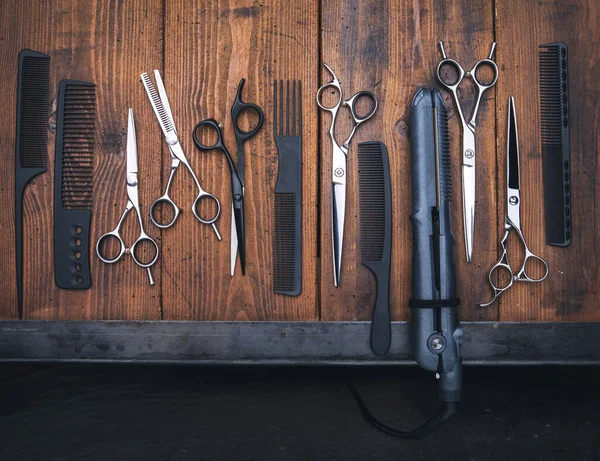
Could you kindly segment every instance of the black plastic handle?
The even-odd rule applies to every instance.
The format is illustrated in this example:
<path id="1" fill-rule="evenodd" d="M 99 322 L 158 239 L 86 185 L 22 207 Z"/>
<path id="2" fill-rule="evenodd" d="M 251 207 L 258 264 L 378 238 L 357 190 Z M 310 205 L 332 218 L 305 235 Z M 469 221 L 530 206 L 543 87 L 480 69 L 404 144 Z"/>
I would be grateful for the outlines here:
<path id="1" fill-rule="evenodd" d="M 357 123 L 361 123 L 367 120 L 373 116 L 376 110 L 378 105 L 377 100 L 375 96 L 372 92 L 366 91 L 359 91 L 348 100 L 344 102 L 350 106 L 351 112 L 356 122 Z M 357 111 L 356 106 L 359 100 L 363 97 L 369 99 L 372 103 L 371 109 L 364 115 L 359 115 Z"/>
<path id="2" fill-rule="evenodd" d="M 228 162 L 231 174 L 232 200 L 235 202 L 243 199 L 243 185 L 234 164 L 231 156 L 224 144 L 222 131 L 220 126 L 216 120 L 212 119 L 208 119 L 200 122 L 194 127 L 192 135 L 193 141 L 198 149 L 205 152 L 216 150 L 224 154 Z M 215 130 L 217 134 L 217 141 L 212 145 L 205 145 L 198 139 L 197 132 L 200 127 L 209 127 L 209 129 Z M 210 197 L 216 200 L 216 198 L 207 194 Z M 214 219 L 218 216 L 218 212 Z M 214 220 L 206 222 L 214 222 Z"/>
<path id="3" fill-rule="evenodd" d="M 235 99 L 231 111 L 232 122 L 233 124 L 236 136 L 236 140 L 239 145 L 255 135 L 256 135 L 262 126 L 264 121 L 264 115 L 262 109 L 257 105 L 253 103 L 247 103 L 242 100 L 242 92 L 245 81 L 243 77 L 239 83 Z M 258 121 L 255 127 L 248 131 L 242 130 L 238 124 L 238 117 L 247 109 L 256 113 L 258 117 Z"/>
<path id="4" fill-rule="evenodd" d="M 372 320 L 371 339 L 371 346 L 374 353 L 380 356 L 386 354 L 390 347 L 391 343 L 391 330 L 389 304 L 389 261 L 386 269 L 382 264 L 378 263 L 373 264 L 365 263 L 376 275 L 377 285 L 377 292 L 375 308 Z M 371 265 L 382 265 L 381 270 L 375 270 Z"/>

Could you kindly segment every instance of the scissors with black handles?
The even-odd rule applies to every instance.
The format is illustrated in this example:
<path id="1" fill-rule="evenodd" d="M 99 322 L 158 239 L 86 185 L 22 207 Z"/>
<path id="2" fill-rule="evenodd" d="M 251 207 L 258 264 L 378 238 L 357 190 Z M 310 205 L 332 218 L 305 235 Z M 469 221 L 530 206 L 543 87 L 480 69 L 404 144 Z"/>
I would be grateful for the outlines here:
<path id="1" fill-rule="evenodd" d="M 231 239 L 231 251 L 230 256 L 231 276 L 234 275 L 238 252 L 239 254 L 242 274 L 245 275 L 245 264 L 246 260 L 245 249 L 244 210 L 244 195 L 245 191 L 244 180 L 244 143 L 258 133 L 264 121 L 264 114 L 260 107 L 252 103 L 247 103 L 242 100 L 242 93 L 245 80 L 242 78 L 239 84 L 234 102 L 231 109 L 231 118 L 235 132 L 237 151 L 237 169 L 231 156 L 224 143 L 224 138 L 221 125 L 215 119 L 209 119 L 199 122 L 193 130 L 193 139 L 197 148 L 202 151 L 209 151 L 216 150 L 225 155 L 231 174 L 232 204 Z M 241 129 L 238 120 L 241 114 L 246 111 L 255 112 L 259 120 L 254 127 L 248 131 Z M 217 135 L 215 143 L 211 145 L 205 145 L 198 139 L 198 130 L 202 128 L 214 130 Z"/>
<path id="2" fill-rule="evenodd" d="M 127 204 L 114 230 L 101 236 L 97 242 L 96 247 L 96 251 L 99 258 L 105 263 L 112 264 L 120 260 L 125 253 L 129 254 L 137 265 L 147 269 L 150 285 L 155 284 L 151 272 L 151 268 L 156 262 L 158 258 L 159 250 L 156 242 L 145 233 L 141 216 L 138 194 L 138 170 L 136 136 L 134 119 L 132 109 L 129 109 L 128 116 L 127 145 L 126 175 L 127 193 L 128 199 Z M 127 215 L 132 209 L 135 210 L 139 224 L 140 232 L 139 236 L 129 248 L 125 244 L 120 234 L 121 227 Z M 154 248 L 154 256 L 146 261 L 136 255 L 136 250 L 143 241 L 148 243 Z M 110 239 L 117 239 L 120 246 L 119 252 L 114 258 L 108 257 L 103 253 L 103 249 Z"/>
<path id="3" fill-rule="evenodd" d="M 472 259 L 475 223 L 476 183 L 476 173 L 475 169 L 476 159 L 475 137 L 476 119 L 483 93 L 494 86 L 498 79 L 498 69 L 492 58 L 497 43 L 493 43 L 488 57 L 477 62 L 470 71 L 465 71 L 458 62 L 447 57 L 442 41 L 439 43 L 443 58 L 437 66 L 437 77 L 439 81 L 453 96 L 457 111 L 460 117 L 462 132 L 462 179 L 463 213 L 466 258 L 469 263 Z M 462 110 L 458 97 L 458 88 L 465 77 L 472 79 L 476 90 L 475 102 L 471 117 L 467 120 Z M 485 81 L 476 74 L 479 70 L 488 67 L 492 70 L 493 75 L 489 81 Z M 452 75 L 448 72 L 449 68 L 455 69 L 456 75 Z"/>
<path id="4" fill-rule="evenodd" d="M 201 186 L 200 182 L 192 169 L 180 143 L 165 88 L 159 71 L 155 70 L 156 89 L 147 73 L 141 74 L 141 79 L 170 151 L 171 161 L 170 174 L 164 194 L 151 204 L 150 216 L 153 223 L 160 228 L 169 228 L 174 224 L 180 213 L 180 209 L 169 196 L 169 191 L 175 174 L 181 163 L 185 166 L 195 183 L 198 193 L 191 207 L 193 214 L 201 223 L 211 225 L 218 239 L 222 240 L 215 223 L 220 215 L 221 206 L 218 199 L 213 195 L 205 191 Z M 215 209 L 214 215 L 207 217 L 202 215 L 199 209 L 202 201 L 212 201 Z M 166 205 L 172 208 L 173 212 L 172 217 L 168 222 L 164 222 L 162 217 L 157 217 L 160 205 Z"/>
<path id="5" fill-rule="evenodd" d="M 521 201 L 520 186 L 520 172 L 518 138 L 517 124 L 514 97 L 509 97 L 507 144 L 507 209 L 504 226 L 505 232 L 500 244 L 501 248 L 501 255 L 499 259 L 489 272 L 488 277 L 493 293 L 492 300 L 478 306 L 485 307 L 490 305 L 505 291 L 512 286 L 513 282 L 541 282 L 548 276 L 548 266 L 545 260 L 531 252 L 527 244 L 521 227 L 520 210 Z M 515 275 L 509 263 L 507 248 L 508 237 L 511 229 L 514 229 L 523 245 L 524 249 L 524 258 L 520 269 Z M 536 260 L 543 268 L 543 275 L 538 278 L 528 275 L 526 266 Z M 494 275 L 503 269 L 509 274 L 509 279 L 506 285 L 498 286 L 494 281 Z"/>
<path id="6" fill-rule="evenodd" d="M 332 76 L 332 80 L 319 88 L 316 96 L 319 107 L 331 114 L 331 124 L 329 132 L 332 143 L 332 233 L 333 253 L 334 285 L 338 288 L 340 281 L 345 214 L 347 171 L 347 156 L 350 142 L 359 126 L 375 114 L 377 107 L 377 100 L 374 94 L 368 91 L 360 91 L 344 101 L 340 82 L 333 71 L 327 64 L 322 63 Z M 338 144 L 335 138 L 335 125 L 338 111 L 341 106 L 348 107 L 353 119 L 353 127 L 349 135 L 342 145 Z M 337 93 L 338 99 L 336 103 L 329 107 L 323 104 L 322 97 L 323 91 L 332 89 Z M 365 115 L 361 115 L 357 112 L 356 105 L 361 96 L 371 100 L 372 106 Z"/>

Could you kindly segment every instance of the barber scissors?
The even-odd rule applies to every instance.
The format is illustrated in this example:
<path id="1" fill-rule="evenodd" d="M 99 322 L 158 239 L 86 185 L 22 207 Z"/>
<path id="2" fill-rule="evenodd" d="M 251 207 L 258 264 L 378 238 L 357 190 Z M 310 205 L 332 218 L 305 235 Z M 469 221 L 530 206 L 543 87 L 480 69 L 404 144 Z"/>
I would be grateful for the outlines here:
<path id="1" fill-rule="evenodd" d="M 218 239 L 222 239 L 215 224 L 220 214 L 220 202 L 215 196 L 203 190 L 184 153 L 179 141 L 167 95 L 159 71 L 154 70 L 157 91 L 147 73 L 141 74 L 141 79 L 168 145 L 171 157 L 171 164 L 170 173 L 165 192 L 162 196 L 155 200 L 150 209 L 150 216 L 153 223 L 160 228 L 168 228 L 173 226 L 181 211 L 169 196 L 169 192 L 174 175 L 181 163 L 186 167 L 196 184 L 198 194 L 192 205 L 192 211 L 195 217 L 202 223 L 211 225 Z M 165 223 L 156 218 L 157 205 L 165 204 L 173 208 L 173 216 L 171 220 Z M 200 203 L 204 200 L 212 200 L 217 207 L 213 217 L 203 217 L 198 209 Z"/>
<path id="2" fill-rule="evenodd" d="M 222 126 L 214 119 L 209 119 L 199 122 L 193 130 L 193 139 L 197 148 L 202 151 L 217 150 L 224 154 L 228 163 L 231 174 L 232 202 L 231 245 L 230 261 L 232 277 L 234 274 L 238 251 L 239 252 L 242 274 L 245 274 L 245 245 L 244 222 L 244 207 L 243 202 L 245 189 L 244 184 L 244 153 L 243 144 L 259 132 L 264 120 L 264 115 L 260 107 L 255 104 L 243 102 L 241 97 L 245 79 L 241 79 L 231 111 L 231 116 L 235 132 L 237 151 L 237 170 L 231 156 L 224 143 L 223 138 Z M 238 117 L 247 110 L 256 112 L 259 119 L 255 127 L 249 131 L 242 130 L 238 124 Z M 197 132 L 200 127 L 205 127 L 215 130 L 218 137 L 213 145 L 203 145 L 197 137 Z"/>
<path id="3" fill-rule="evenodd" d="M 507 212 L 505 216 L 505 234 L 501 241 L 501 255 L 499 259 L 489 272 L 488 278 L 493 291 L 493 298 L 487 303 L 478 305 L 483 308 L 492 304 L 500 294 L 512 286 L 514 281 L 525 282 L 541 282 L 548 276 L 548 266 L 545 260 L 531 252 L 527 245 L 521 228 L 520 217 L 520 171 L 519 158 L 518 135 L 514 98 L 510 96 L 509 100 L 507 146 Z M 509 264 L 507 250 L 507 244 L 509 233 L 511 229 L 515 230 L 524 247 L 525 252 L 523 264 L 515 276 Z M 545 270 L 544 275 L 540 278 L 535 278 L 528 276 L 526 268 L 527 264 L 531 259 L 541 262 Z M 506 285 L 500 287 L 495 284 L 493 278 L 494 272 L 501 269 L 506 270 L 511 277 Z"/>
<path id="4" fill-rule="evenodd" d="M 112 264 L 120 260 L 122 256 L 126 253 L 130 254 L 135 263 L 139 266 L 147 269 L 150 285 L 155 284 L 151 272 L 151 268 L 156 262 L 158 258 L 159 250 L 156 242 L 145 233 L 142 222 L 138 196 L 138 170 L 136 136 L 134 118 L 132 109 L 129 109 L 128 116 L 127 147 L 126 175 L 127 193 L 128 199 L 127 204 L 114 230 L 101 236 L 97 242 L 96 247 L 96 251 L 99 258 L 105 263 Z M 120 228 L 127 215 L 133 208 L 136 213 L 140 229 L 140 234 L 131 247 L 127 248 L 120 234 Z M 145 262 L 136 256 L 136 250 L 141 242 L 149 242 L 154 248 L 154 256 L 149 262 Z M 102 243 L 115 238 L 119 241 L 120 247 L 118 255 L 114 258 L 103 256 L 102 251 Z"/>
<path id="5" fill-rule="evenodd" d="M 332 143 L 333 162 L 332 169 L 332 229 L 333 251 L 334 282 L 335 286 L 339 286 L 340 280 L 344 225 L 345 218 L 347 159 L 349 144 L 358 127 L 373 116 L 377 108 L 377 100 L 374 94 L 368 91 L 360 91 L 344 101 L 341 85 L 334 72 L 327 64 L 323 63 L 325 67 L 333 77 L 331 81 L 321 86 L 317 93 L 317 103 L 322 110 L 328 111 L 331 115 L 331 125 L 329 131 Z M 342 105 L 348 107 L 352 116 L 354 125 L 348 137 L 341 146 L 335 140 L 335 126 L 338 110 Z M 330 107 L 323 105 L 321 100 L 323 91 L 329 88 L 335 89 L 339 98 L 336 104 Z M 362 116 L 357 113 L 356 106 L 357 102 L 362 96 L 371 100 L 372 106 L 369 112 Z"/>
<path id="6" fill-rule="evenodd" d="M 455 60 L 448 58 L 444 49 L 443 42 L 439 42 L 443 58 L 437 66 L 437 77 L 440 82 L 453 96 L 462 127 L 462 153 L 463 157 L 462 168 L 463 212 L 466 258 L 471 263 L 473 247 L 476 182 L 475 160 L 476 160 L 475 138 L 476 118 L 483 93 L 494 86 L 498 79 L 498 67 L 492 59 L 496 44 L 492 43 L 489 57 L 478 61 L 470 71 L 465 71 Z M 458 97 L 457 90 L 464 77 L 472 78 L 477 92 L 473 111 L 469 120 L 467 121 L 462 110 Z M 477 76 L 477 70 L 489 66 L 493 71 L 493 79 L 488 83 L 482 82 Z M 457 72 L 456 81 L 448 82 L 448 76 L 442 75 L 442 68 L 453 67 Z"/>

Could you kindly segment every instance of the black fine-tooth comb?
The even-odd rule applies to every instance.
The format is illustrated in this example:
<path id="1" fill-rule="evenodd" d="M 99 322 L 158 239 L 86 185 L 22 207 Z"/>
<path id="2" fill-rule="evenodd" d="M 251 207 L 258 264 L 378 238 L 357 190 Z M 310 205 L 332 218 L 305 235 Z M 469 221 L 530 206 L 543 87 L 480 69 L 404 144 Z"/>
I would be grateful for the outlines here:
<path id="1" fill-rule="evenodd" d="M 278 174 L 275 192 L 273 251 L 273 286 L 276 293 L 297 297 L 301 292 L 302 284 L 302 94 L 300 81 L 287 81 L 285 93 L 283 81 L 274 81 L 274 136 L 278 152 Z"/>
<path id="2" fill-rule="evenodd" d="M 92 178 L 94 163 L 96 92 L 94 83 L 64 79 L 60 84 L 57 123 L 55 171 L 54 208 L 54 255 L 55 281 L 58 287 L 68 289 L 85 289 L 91 286 L 89 249 L 90 241 L 90 225 L 92 201 Z"/>
<path id="3" fill-rule="evenodd" d="M 389 350 L 391 339 L 391 333 L 389 303 L 389 292 L 391 249 L 391 188 L 388 153 L 385 145 L 380 142 L 365 142 L 358 144 L 359 183 L 360 235 L 360 249 L 362 264 L 371 270 L 375 276 L 377 283 L 377 294 L 372 323 L 371 338 L 371 348 L 378 355 L 383 355 Z"/>
<path id="4" fill-rule="evenodd" d="M 560 246 L 567 246 L 571 243 L 572 229 L 570 155 L 569 125 L 568 66 L 567 46 L 561 42 L 540 45 L 539 58 L 541 137 L 544 183 L 544 199 L 546 240 L 549 245 Z"/>
<path id="5" fill-rule="evenodd" d="M 18 75 L 16 138 L 15 202 L 16 256 L 17 287 L 18 295 L 18 312 L 19 318 L 23 318 L 23 194 L 28 183 L 37 175 L 45 172 L 47 163 L 47 144 L 49 93 L 49 79 L 50 57 L 44 54 L 24 48 L 19 54 Z"/>

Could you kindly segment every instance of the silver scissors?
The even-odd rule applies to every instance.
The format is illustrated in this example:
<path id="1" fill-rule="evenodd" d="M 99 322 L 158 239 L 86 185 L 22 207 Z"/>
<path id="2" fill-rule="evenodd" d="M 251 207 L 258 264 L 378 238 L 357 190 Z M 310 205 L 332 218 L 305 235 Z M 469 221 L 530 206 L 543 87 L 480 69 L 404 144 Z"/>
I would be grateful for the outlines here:
<path id="1" fill-rule="evenodd" d="M 462 167 L 463 211 L 466 256 L 467 262 L 471 262 L 473 247 L 476 181 L 475 161 L 476 159 L 475 138 L 476 118 L 483 93 L 494 86 L 498 79 L 498 67 L 492 59 L 496 45 L 495 41 L 492 45 L 489 57 L 478 61 L 470 71 L 465 71 L 455 60 L 448 58 L 444 49 L 443 42 L 439 42 L 443 58 L 437 66 L 437 77 L 439 81 L 453 96 L 462 127 L 462 154 L 463 158 Z M 457 90 L 464 77 L 472 78 L 477 91 L 474 108 L 468 122 L 463 113 L 458 97 Z M 488 66 L 493 70 L 494 76 L 489 83 L 482 82 L 476 75 L 478 69 Z M 442 76 L 442 68 L 454 67 L 457 74 L 456 78 L 453 82 L 448 81 L 449 76 Z"/>
<path id="2" fill-rule="evenodd" d="M 99 258 L 105 263 L 111 264 L 120 260 L 122 256 L 126 253 L 130 254 L 135 263 L 139 266 L 147 269 L 150 285 L 155 284 L 151 272 L 151 267 L 156 263 L 159 254 L 159 250 L 156 242 L 145 233 L 141 216 L 138 194 L 138 170 L 136 136 L 134 118 L 132 109 L 129 109 L 128 114 L 127 149 L 126 174 L 127 193 L 128 199 L 127 204 L 114 230 L 101 236 L 97 242 L 96 247 L 96 251 Z M 140 234 L 131 247 L 127 248 L 120 234 L 120 228 L 127 215 L 133 208 L 136 213 L 140 229 Z M 149 242 L 154 248 L 154 256 L 149 262 L 145 262 L 136 256 L 136 249 L 141 242 Z M 118 255 L 113 258 L 103 256 L 102 251 L 102 243 L 115 238 L 119 241 L 120 249 Z"/>
<path id="3" fill-rule="evenodd" d="M 156 81 L 157 91 L 147 73 L 141 74 L 141 79 L 150 100 L 151 104 L 170 150 L 171 162 L 170 174 L 164 194 L 151 205 L 150 214 L 152 222 L 159 228 L 168 228 L 173 226 L 181 211 L 169 196 L 169 191 L 174 175 L 180 164 L 185 165 L 196 185 L 198 194 L 192 205 L 192 211 L 195 217 L 203 224 L 211 224 L 220 241 L 221 237 L 215 224 L 220 214 L 221 205 L 218 199 L 213 195 L 207 192 L 202 188 L 185 155 L 179 141 L 167 95 L 159 70 L 154 71 Z M 173 218 L 168 222 L 164 223 L 157 220 L 155 214 L 156 207 L 161 204 L 168 204 L 173 210 Z M 207 218 L 201 216 L 198 207 L 201 201 L 209 199 L 213 201 L 216 206 L 216 211 L 213 217 Z"/>
<path id="4" fill-rule="evenodd" d="M 501 255 L 499 259 L 489 272 L 488 278 L 493 291 L 493 298 L 487 303 L 478 305 L 483 308 L 492 304 L 500 294 L 512 286 L 514 281 L 527 282 L 541 282 L 548 276 L 548 266 L 545 260 L 531 252 L 527 245 L 521 228 L 520 217 L 520 175 L 518 134 L 514 98 L 510 96 L 509 100 L 507 146 L 507 212 L 505 216 L 505 234 L 501 241 Z M 524 259 L 520 269 L 515 276 L 508 262 L 507 245 L 509 233 L 511 229 L 515 230 L 524 247 L 525 253 Z M 529 260 L 536 260 L 542 263 L 546 273 L 540 278 L 530 277 L 527 273 L 526 267 Z M 506 270 L 511 278 L 505 286 L 499 287 L 494 283 L 493 277 L 495 272 L 502 269 Z"/>
<path id="5" fill-rule="evenodd" d="M 347 159 L 349 144 L 358 127 L 373 116 L 377 108 L 377 100 L 374 94 L 368 91 L 359 91 L 347 100 L 343 99 L 341 84 L 332 70 L 327 64 L 323 63 L 325 68 L 330 72 L 333 77 L 331 81 L 321 86 L 317 93 L 317 102 L 320 108 L 331 113 L 332 118 L 329 132 L 332 142 L 333 159 L 332 172 L 332 229 L 333 251 L 334 282 L 335 286 L 339 286 L 340 280 L 344 225 L 345 218 Z M 342 105 L 349 108 L 354 122 L 354 126 L 348 137 L 340 146 L 335 139 L 335 126 L 338 110 Z M 337 92 L 339 100 L 333 106 L 327 107 L 322 104 L 321 95 L 327 88 L 334 88 Z M 356 106 L 357 102 L 362 96 L 371 100 L 372 106 L 369 112 L 362 116 L 357 113 Z"/>

